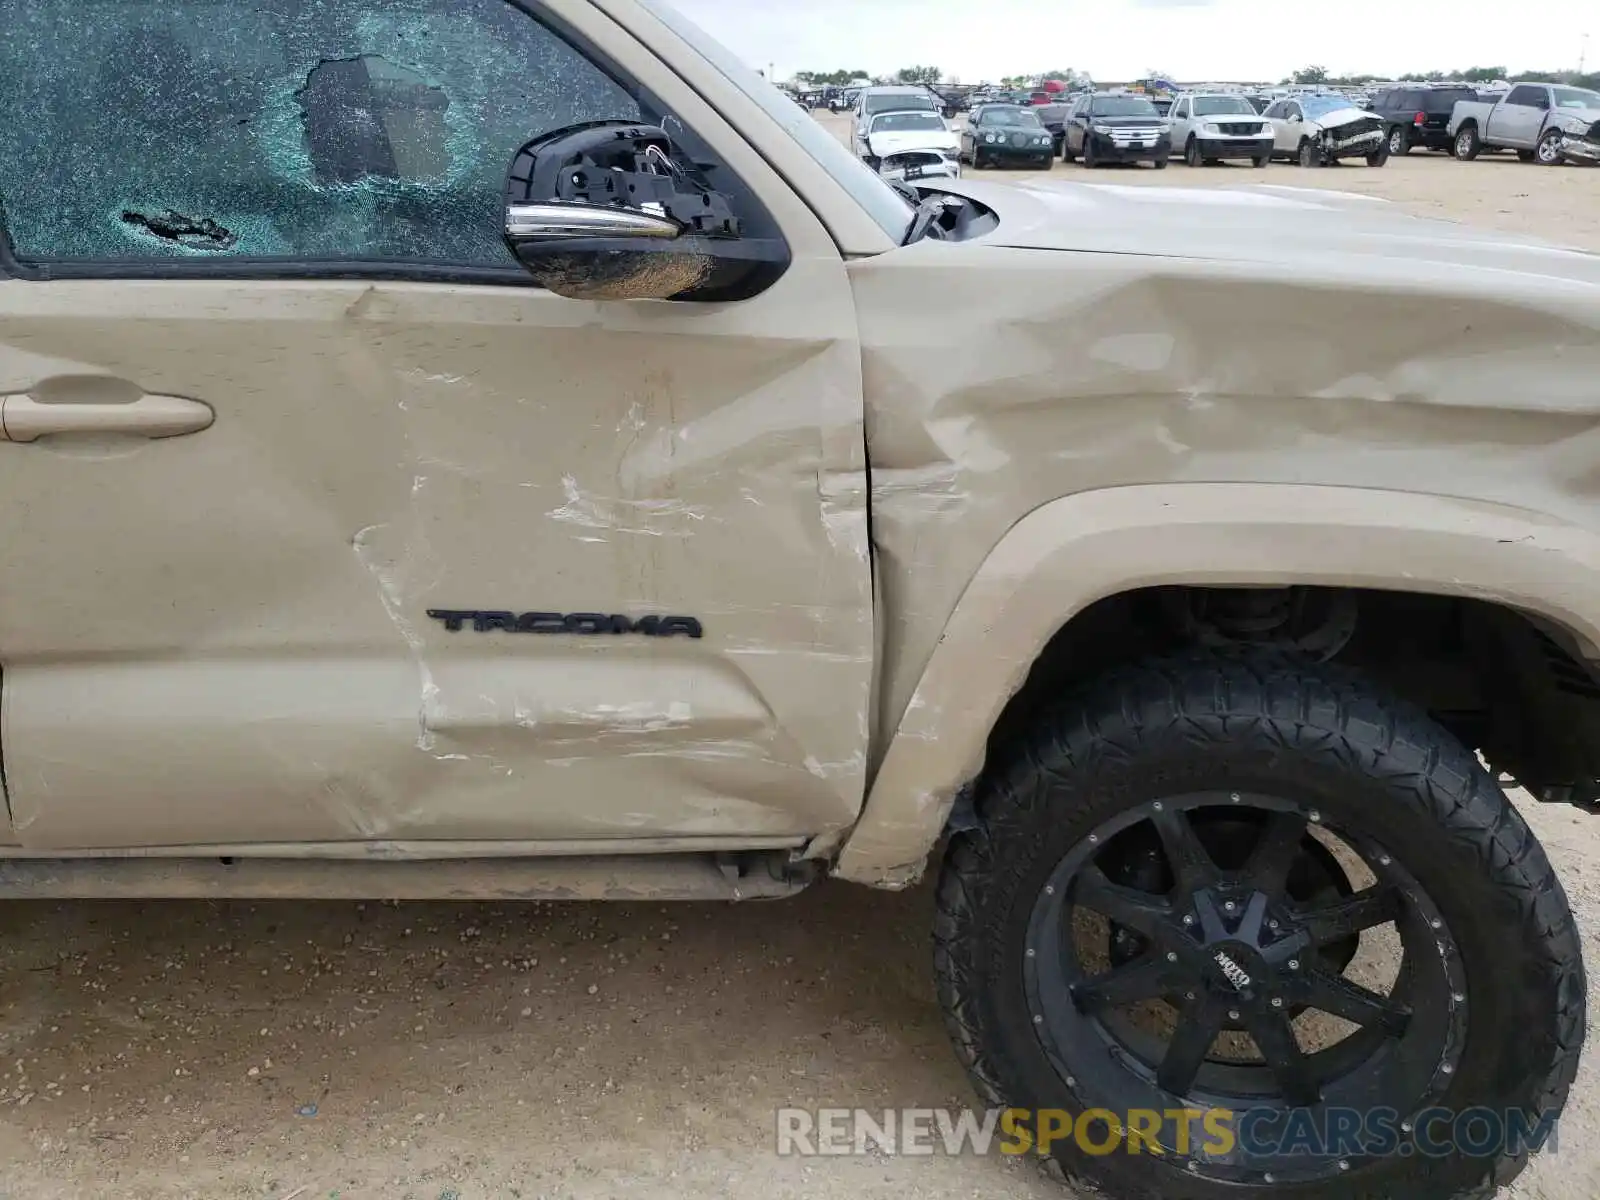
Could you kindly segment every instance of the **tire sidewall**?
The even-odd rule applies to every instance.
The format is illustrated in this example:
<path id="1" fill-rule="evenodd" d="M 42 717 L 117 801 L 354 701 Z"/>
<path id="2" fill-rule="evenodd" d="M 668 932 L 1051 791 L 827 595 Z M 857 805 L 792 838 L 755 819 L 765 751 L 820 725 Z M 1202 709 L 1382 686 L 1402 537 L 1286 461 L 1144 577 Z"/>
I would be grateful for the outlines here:
<path id="1" fill-rule="evenodd" d="M 1285 796 L 1318 807 L 1330 829 L 1348 829 L 1381 845 L 1416 878 L 1439 909 L 1459 948 L 1470 992 L 1467 1045 L 1451 1087 L 1439 1103 L 1452 1106 L 1533 1107 L 1550 1058 L 1533 1032 L 1551 1027 L 1555 984 L 1530 986 L 1551 976 L 1529 938 L 1515 897 L 1489 880 L 1489 865 L 1469 847 L 1445 835 L 1415 789 L 1386 778 L 1368 761 L 1355 770 L 1324 753 L 1327 731 L 1286 724 L 1252 746 L 1227 739 L 1198 747 L 1186 721 L 1145 731 L 1135 756 L 1124 755 L 1128 740 L 1119 735 L 1088 771 L 1059 755 L 1055 740 L 1022 757 L 997 789 L 1010 800 L 987 826 L 984 858 L 1002 866 L 979 883 L 965 882 L 975 910 L 962 964 L 980 1023 L 991 1031 L 992 1074 L 1010 1084 L 993 1102 L 1033 1110 L 1053 1108 L 1079 1112 L 1106 1099 L 1082 1078 L 1070 1089 L 1053 1069 L 1035 1033 L 1023 983 L 1025 931 L 1040 890 L 1061 858 L 1106 819 L 1164 796 L 1235 790 Z M 1491 1160 L 1395 1157 L 1353 1176 L 1283 1194 L 1313 1198 L 1390 1193 L 1409 1196 L 1450 1196 L 1480 1180 Z M 1237 1188 L 1197 1177 L 1152 1156 L 1117 1153 L 1090 1161 L 1068 1147 L 1057 1155 L 1069 1172 L 1083 1171 L 1117 1194 L 1223 1200 L 1237 1196 Z M 1482 772 L 1464 753 L 1458 770 Z M 1485 775 L 1476 785 L 1505 799 Z M 946 872 L 963 851 L 952 843 Z"/>

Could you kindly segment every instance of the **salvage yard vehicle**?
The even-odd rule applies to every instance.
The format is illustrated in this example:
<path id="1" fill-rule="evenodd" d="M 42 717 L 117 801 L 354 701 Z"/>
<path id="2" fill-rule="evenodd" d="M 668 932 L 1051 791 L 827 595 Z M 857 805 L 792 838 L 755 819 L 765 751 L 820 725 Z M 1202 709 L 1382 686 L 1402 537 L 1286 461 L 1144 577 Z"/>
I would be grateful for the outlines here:
<path id="1" fill-rule="evenodd" d="M 1267 166 L 1274 148 L 1274 129 L 1243 96 L 1223 93 L 1197 93 L 1177 97 L 1171 112 L 1172 130 L 1169 143 L 1190 167 L 1209 165 L 1229 159 L 1250 159 L 1258 169 Z"/>
<path id="2" fill-rule="evenodd" d="M 1274 129 L 1274 156 L 1288 159 L 1305 168 L 1327 166 L 1351 157 L 1362 157 L 1369 167 L 1382 167 L 1388 159 L 1387 134 L 1382 116 L 1357 108 L 1346 98 L 1336 95 L 1300 95 L 1278 100 L 1263 114 Z"/>
<path id="3" fill-rule="evenodd" d="M 940 115 L 942 99 L 937 97 L 926 87 L 904 86 L 875 86 L 862 89 L 855 100 L 852 112 L 852 138 L 858 141 L 863 137 L 865 127 L 872 117 L 881 112 L 892 111 L 927 111 Z"/>
<path id="4" fill-rule="evenodd" d="M 1457 159 L 1473 160 L 1485 149 L 1514 149 L 1522 160 L 1548 166 L 1560 165 L 1566 159 L 1565 148 L 1569 136 L 1580 142 L 1594 122 L 1600 121 L 1600 93 L 1580 88 L 1541 83 L 1517 83 L 1499 102 L 1463 101 L 1455 105 L 1449 129 Z"/>
<path id="5" fill-rule="evenodd" d="M 1404 156 L 1417 147 L 1450 153 L 1453 143 L 1449 127 L 1456 104 L 1462 101 L 1473 102 L 1477 101 L 1477 92 L 1469 85 L 1439 84 L 1435 85 L 1411 85 L 1380 90 L 1373 95 L 1365 107 L 1386 121 L 1389 156 Z"/>
<path id="6" fill-rule="evenodd" d="M 1135 163 L 1148 160 L 1156 169 L 1165 169 L 1171 156 L 1171 123 L 1160 116 L 1149 98 L 1135 94 L 1110 93 L 1089 93 L 1078 98 L 1066 119 L 1062 157 L 1069 162 L 1081 155 L 1084 167 L 1090 169 L 1109 163 Z"/>
<path id="7" fill-rule="evenodd" d="M 1174 220 L 1173 192 L 1090 183 L 1014 189 L 963 178 L 892 186 L 739 59 L 655 0 L 105 0 L 0 0 L 0 101 L 31 119 L 0 132 L 6 199 L 0 254 L 0 653 L 4 756 L 0 896 L 747 899 L 791 896 L 824 876 L 898 889 L 936 872 L 933 967 L 955 1048 L 983 1103 L 1077 1122 L 1047 1150 L 1069 1176 L 1124 1200 L 1481 1198 L 1525 1165 L 1520 1141 L 1452 1141 L 1421 1113 L 1546 1118 L 1566 1103 L 1585 1030 L 1585 968 L 1565 893 L 1498 776 L 1549 803 L 1600 799 L 1600 523 L 1587 464 L 1600 407 L 1600 259 L 1335 193 L 1209 190 Z M 1154 1114 L 1143 1153 L 1091 1153 L 1134 1116 Z"/>
<path id="8" fill-rule="evenodd" d="M 1065 93 L 1056 93 L 1049 101 L 1028 106 L 1041 124 L 1052 137 L 1052 158 L 1059 156 L 1063 152 L 1065 124 L 1073 105 L 1073 98 Z"/>
<path id="9" fill-rule="evenodd" d="M 889 178 L 920 178 L 931 174 L 959 176 L 960 138 L 937 113 L 922 111 L 885 111 L 868 118 L 861 128 L 856 150 L 869 167 Z"/>
<path id="10" fill-rule="evenodd" d="M 973 109 L 960 136 L 959 158 L 979 170 L 992 165 L 1023 164 L 1048 169 L 1054 162 L 1052 137 L 1030 107 L 1008 104 L 984 104 Z"/>
<path id="11" fill-rule="evenodd" d="M 1575 131 L 1564 131 L 1561 152 L 1565 160 L 1580 165 L 1600 165 L 1600 119 L 1586 129 Z"/>

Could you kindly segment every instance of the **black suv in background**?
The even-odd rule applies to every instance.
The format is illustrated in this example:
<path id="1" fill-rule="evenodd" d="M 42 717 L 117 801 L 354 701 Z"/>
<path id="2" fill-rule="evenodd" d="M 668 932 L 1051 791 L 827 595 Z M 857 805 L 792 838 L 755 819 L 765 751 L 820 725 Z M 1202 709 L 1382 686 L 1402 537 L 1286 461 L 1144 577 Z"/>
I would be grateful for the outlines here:
<path id="1" fill-rule="evenodd" d="M 1134 163 L 1147 160 L 1157 169 L 1165 169 L 1171 154 L 1171 123 L 1161 116 L 1151 100 L 1143 95 L 1123 93 L 1095 93 L 1079 96 L 1066 116 L 1061 157 L 1069 163 L 1081 154 L 1084 167 L 1091 169 L 1106 163 Z"/>
<path id="2" fill-rule="evenodd" d="M 1455 104 L 1462 100 L 1476 101 L 1479 96 L 1473 87 L 1462 85 L 1438 85 L 1400 87 L 1373 92 L 1368 108 L 1386 122 L 1389 155 L 1403 155 L 1416 146 L 1449 153 L 1452 147 L 1448 128 Z"/>

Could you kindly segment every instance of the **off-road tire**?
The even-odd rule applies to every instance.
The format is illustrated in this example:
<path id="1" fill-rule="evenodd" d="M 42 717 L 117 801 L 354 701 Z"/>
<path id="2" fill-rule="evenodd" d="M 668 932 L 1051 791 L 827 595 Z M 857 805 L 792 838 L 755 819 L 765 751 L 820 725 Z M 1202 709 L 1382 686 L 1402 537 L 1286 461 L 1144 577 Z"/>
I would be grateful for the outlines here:
<path id="1" fill-rule="evenodd" d="M 1376 151 L 1365 156 L 1365 162 L 1368 167 L 1381 167 L 1385 166 L 1390 156 L 1387 146 L 1383 145 Z"/>
<path id="2" fill-rule="evenodd" d="M 1481 138 L 1475 125 L 1468 125 L 1459 129 L 1453 140 L 1451 154 L 1460 161 L 1471 161 L 1477 158 L 1483 149 Z"/>
<path id="3" fill-rule="evenodd" d="M 1576 1072 L 1585 1025 L 1585 981 L 1578 935 L 1565 895 L 1540 844 L 1474 755 L 1422 712 L 1339 669 L 1275 659 L 1193 657 L 1137 665 L 1098 680 L 1037 721 L 1030 735 L 996 753 L 975 791 L 972 819 L 948 841 L 938 886 L 934 949 L 938 992 L 956 1051 L 986 1106 L 1083 1111 L 1100 1095 L 1092 1080 L 1065 1080 L 1047 1057 L 1030 1016 L 1023 951 L 1032 905 L 1055 867 L 1101 823 L 1156 796 L 1234 787 L 1299 789 L 1361 821 L 1432 896 L 1459 942 L 1471 1016 L 1464 1052 L 1442 1101 L 1458 1111 L 1476 1105 L 1544 1114 L 1563 1107 Z M 1527 1165 L 1525 1153 L 1480 1157 L 1387 1156 L 1313 1183 L 1267 1189 L 1286 1200 L 1486 1200 Z M 1184 1172 L 1183 1164 L 1148 1154 L 1086 1156 L 1067 1141 L 1051 1149 L 1056 1167 L 1086 1193 L 1128 1200 L 1230 1200 L 1251 1189 Z"/>
<path id="4" fill-rule="evenodd" d="M 1388 139 L 1388 151 L 1391 156 L 1403 156 L 1409 154 L 1412 148 L 1412 144 L 1409 133 L 1405 127 L 1397 125 L 1391 129 Z"/>

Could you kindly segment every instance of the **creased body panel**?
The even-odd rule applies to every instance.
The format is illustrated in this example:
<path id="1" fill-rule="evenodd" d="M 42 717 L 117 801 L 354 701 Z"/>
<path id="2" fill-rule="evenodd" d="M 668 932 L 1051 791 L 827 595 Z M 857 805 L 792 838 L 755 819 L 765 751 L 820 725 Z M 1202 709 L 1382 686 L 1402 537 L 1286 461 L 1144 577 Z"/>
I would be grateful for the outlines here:
<path id="1" fill-rule="evenodd" d="M 1345 238 L 1333 256 L 1314 239 L 1295 245 L 1273 196 L 1204 219 L 1188 244 L 1178 226 L 1150 233 L 1157 250 L 1140 253 L 1133 220 L 1098 216 L 1107 201 L 1074 197 L 1088 223 L 1045 222 L 1043 202 L 1028 195 L 1011 233 L 1041 249 L 928 242 L 851 266 L 861 315 L 874 493 L 874 532 L 887 616 L 879 727 L 940 749 L 909 775 L 882 770 L 856 838 L 870 834 L 879 805 L 946 803 L 980 761 L 989 726 L 970 710 L 909 714 L 933 695 L 918 689 L 931 660 L 962 636 L 980 639 L 961 652 L 1027 662 L 1083 599 L 1173 578 L 1162 561 L 1126 561 L 1127 578 L 1105 578 L 1085 561 L 1096 594 L 1062 591 L 1060 614 L 1042 629 L 949 624 L 959 599 L 1007 533 L 1030 513 L 1063 497 L 1140 485 L 1223 482 L 1367 489 L 1505 505 L 1580 531 L 1600 528 L 1600 260 L 1574 252 L 1501 242 L 1447 226 L 1324 211 L 1311 226 Z M 856 877 L 920 861 L 928 846 L 914 839 L 845 870 Z M 1600 592 L 1568 597 L 1572 612 L 1600 626 Z M 916 745 L 884 737 L 877 762 L 915 758 Z M 1491 595 L 1497 569 L 1488 561 L 1461 590 Z M 1116 249 L 1107 254 L 1041 248 L 1078 240 Z M 1271 577 L 1266 546 L 1245 575 Z M 1013 688 L 1022 677 L 1008 668 L 999 684 Z M 1227 570 L 1194 581 L 1229 583 Z M 1419 563 L 1419 588 L 1432 578 Z M 1198 257 L 1175 257 L 1190 243 Z"/>
<path id="2" fill-rule="evenodd" d="M 872 648 L 858 358 L 841 264 L 802 256 L 772 293 L 736 306 L 571 302 L 529 289 L 338 283 L 0 283 L 0 393 L 63 375 L 106 374 L 212 405 L 217 421 L 204 434 L 153 442 L 0 446 L 8 520 L 0 530 L 0 659 L 6 664 L 6 763 L 19 842 L 53 847 L 390 839 L 548 839 L 807 835 L 848 823 L 860 807 Z M 452 630 L 429 610 L 690 617 L 704 637 Z"/>

